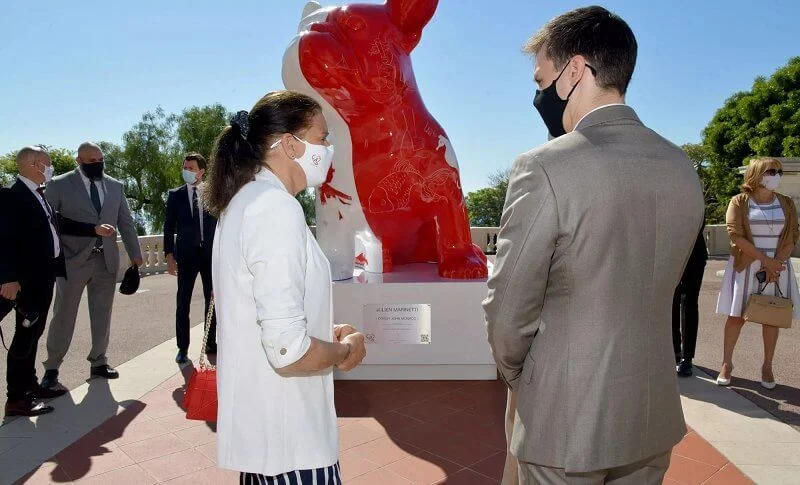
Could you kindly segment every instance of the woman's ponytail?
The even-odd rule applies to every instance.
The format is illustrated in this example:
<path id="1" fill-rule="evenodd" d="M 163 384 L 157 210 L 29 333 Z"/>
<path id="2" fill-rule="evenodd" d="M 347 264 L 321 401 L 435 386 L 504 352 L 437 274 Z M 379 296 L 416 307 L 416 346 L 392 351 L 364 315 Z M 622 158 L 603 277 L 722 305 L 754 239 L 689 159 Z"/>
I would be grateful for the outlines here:
<path id="1" fill-rule="evenodd" d="M 239 127 L 235 125 L 225 127 L 215 143 L 209 165 L 209 175 L 207 179 L 207 187 L 205 191 L 205 203 L 210 213 L 218 218 L 238 191 L 246 184 L 254 179 L 254 175 L 259 170 L 260 162 L 255 155 L 251 146 L 243 136 Z"/>
<path id="2" fill-rule="evenodd" d="M 215 142 L 209 165 L 205 195 L 205 203 L 210 213 L 219 218 L 237 192 L 245 185 L 252 180 L 264 162 L 266 152 L 269 148 L 269 140 L 276 135 L 287 133 L 297 133 L 309 126 L 314 115 L 321 112 L 320 105 L 313 99 L 306 95 L 290 91 L 276 91 L 267 94 L 248 112 L 240 111 L 232 117 L 230 126 L 225 127 Z"/>

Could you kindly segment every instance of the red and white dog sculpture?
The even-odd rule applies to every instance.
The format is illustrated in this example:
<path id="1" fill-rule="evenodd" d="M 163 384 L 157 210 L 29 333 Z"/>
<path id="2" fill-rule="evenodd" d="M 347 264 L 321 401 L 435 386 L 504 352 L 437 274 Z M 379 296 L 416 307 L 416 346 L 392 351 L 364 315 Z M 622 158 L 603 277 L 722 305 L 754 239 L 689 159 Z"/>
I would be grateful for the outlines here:
<path id="1" fill-rule="evenodd" d="M 329 125 L 335 152 L 334 164 L 325 184 L 317 190 L 317 237 L 332 266 L 335 279 L 351 278 L 354 261 L 374 273 L 390 272 L 394 265 L 422 262 L 437 262 L 440 277 L 461 279 L 474 279 L 487 277 L 486 259 L 481 249 L 473 244 L 460 182 L 456 157 L 445 132 L 425 107 L 417 87 L 409 55 L 420 39 L 422 29 L 433 16 L 439 0 L 387 0 L 385 4 L 359 4 L 323 8 L 314 1 L 306 5 L 297 36 L 287 49 L 283 63 L 283 80 L 288 89 L 308 94 L 320 102 Z"/>

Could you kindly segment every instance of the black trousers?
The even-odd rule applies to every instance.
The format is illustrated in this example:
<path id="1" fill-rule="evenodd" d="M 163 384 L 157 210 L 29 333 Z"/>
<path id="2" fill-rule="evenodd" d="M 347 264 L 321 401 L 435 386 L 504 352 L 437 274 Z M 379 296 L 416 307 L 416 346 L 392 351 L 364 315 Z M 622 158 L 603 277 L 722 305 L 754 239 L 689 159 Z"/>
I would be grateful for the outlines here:
<path id="1" fill-rule="evenodd" d="M 705 263 L 701 266 L 687 269 L 674 294 L 672 309 L 672 325 L 673 347 L 675 355 L 685 359 L 694 359 L 699 322 L 699 307 L 698 303 L 705 265 Z M 683 313 L 683 332 L 681 328 L 681 317 Z"/>
<path id="2" fill-rule="evenodd" d="M 22 289 L 19 294 L 18 307 L 28 314 L 37 313 L 40 317 L 35 324 L 28 328 L 21 325 L 25 318 L 20 312 L 15 310 L 16 323 L 14 336 L 7 357 L 7 396 L 10 401 L 21 399 L 39 384 L 36 373 L 36 358 L 39 340 L 44 331 L 54 292 L 55 275 L 44 275 L 41 280 L 34 283 L 21 283 Z"/>
<path id="3" fill-rule="evenodd" d="M 178 284 L 176 312 L 176 330 L 177 344 L 180 351 L 187 352 L 190 341 L 189 335 L 190 329 L 190 307 L 194 286 L 199 273 L 201 277 L 205 302 L 205 311 L 203 317 L 204 322 L 208 313 L 212 289 L 211 262 L 211 256 L 202 248 L 198 246 L 193 253 L 182 255 L 177 262 L 178 270 Z M 216 346 L 216 316 L 213 315 L 208 343 L 211 346 Z"/>

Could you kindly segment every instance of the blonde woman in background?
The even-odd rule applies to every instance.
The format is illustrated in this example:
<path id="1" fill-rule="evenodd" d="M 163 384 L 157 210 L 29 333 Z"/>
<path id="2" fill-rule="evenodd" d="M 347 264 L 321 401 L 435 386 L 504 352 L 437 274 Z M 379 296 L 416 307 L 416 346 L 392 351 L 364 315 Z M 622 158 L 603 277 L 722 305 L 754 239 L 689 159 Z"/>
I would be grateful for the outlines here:
<path id="1" fill-rule="evenodd" d="M 781 294 L 793 301 L 793 318 L 800 319 L 800 294 L 790 258 L 799 237 L 797 212 L 793 199 L 777 192 L 782 174 L 782 164 L 774 158 L 758 158 L 751 161 L 746 171 L 742 192 L 731 200 L 726 215 L 727 230 L 731 241 L 731 255 L 724 275 L 716 312 L 728 315 L 724 333 L 724 354 L 722 367 L 717 380 L 718 385 L 729 386 L 734 367 L 732 363 L 733 352 L 745 321 L 742 317 L 749 296 L 757 292 L 759 287 L 755 274 L 763 269 L 767 274 L 767 282 L 778 284 L 780 292 L 771 284 L 764 290 L 766 294 Z M 772 365 L 779 332 L 779 328 L 765 325 L 762 329 L 764 345 L 764 360 L 760 384 L 767 389 L 773 389 L 776 385 Z"/>

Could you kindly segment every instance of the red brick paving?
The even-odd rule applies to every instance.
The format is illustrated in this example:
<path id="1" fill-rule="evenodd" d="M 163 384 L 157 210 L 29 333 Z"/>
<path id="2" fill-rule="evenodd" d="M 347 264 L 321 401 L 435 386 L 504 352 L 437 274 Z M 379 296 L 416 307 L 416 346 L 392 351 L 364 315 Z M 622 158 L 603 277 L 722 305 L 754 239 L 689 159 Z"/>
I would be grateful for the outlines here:
<path id="1" fill-rule="evenodd" d="M 342 473 L 346 484 L 360 485 L 457 484 L 499 484 L 504 461 L 503 419 L 506 393 L 502 383 L 479 381 L 336 381 L 336 397 L 339 416 Z M 215 468 L 215 433 L 213 425 L 185 419 L 178 403 L 182 397 L 183 378 L 178 374 L 141 398 L 140 402 L 96 428 L 17 483 L 34 484 L 54 483 L 143 484 L 166 483 L 206 484 L 238 483 L 238 473 Z M 692 485 L 733 485 L 753 483 L 700 436 L 691 431 L 675 449 L 665 483 Z"/>

